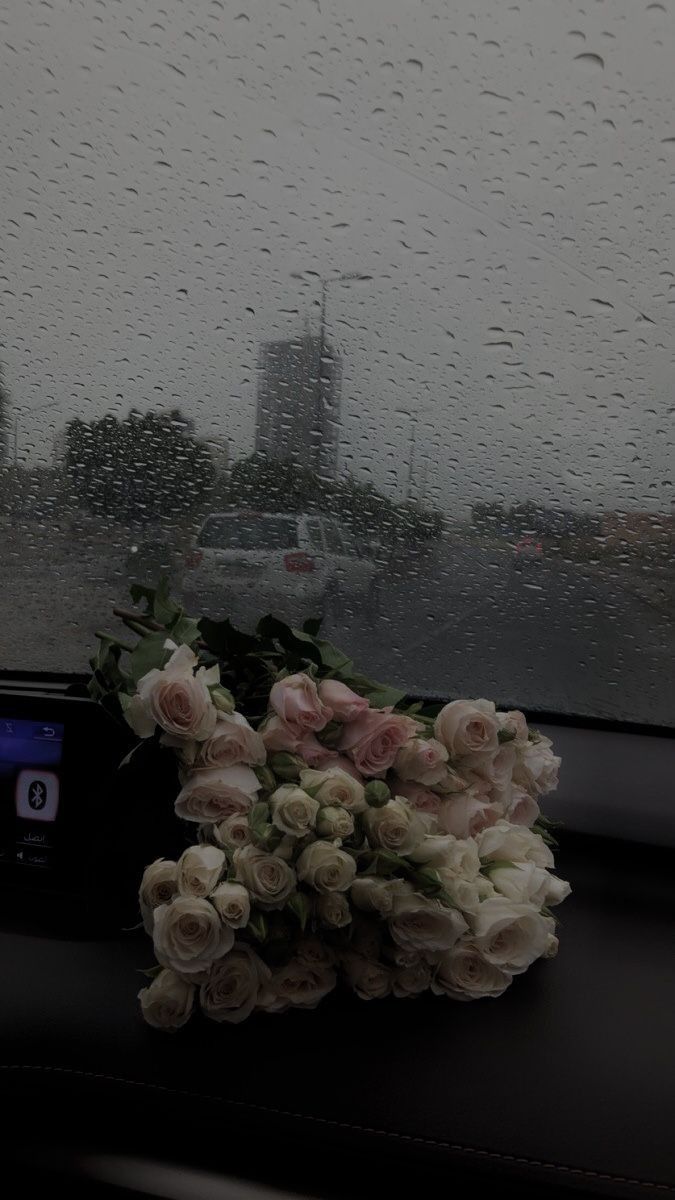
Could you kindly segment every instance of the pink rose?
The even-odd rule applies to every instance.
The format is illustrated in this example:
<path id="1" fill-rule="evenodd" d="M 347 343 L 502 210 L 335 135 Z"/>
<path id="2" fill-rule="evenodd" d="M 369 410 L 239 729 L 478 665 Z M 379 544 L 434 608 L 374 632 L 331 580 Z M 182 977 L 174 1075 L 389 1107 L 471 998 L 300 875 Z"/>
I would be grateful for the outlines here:
<path id="1" fill-rule="evenodd" d="M 142 738 L 151 736 L 157 725 L 172 738 L 201 741 L 211 736 L 216 726 L 217 711 L 212 702 L 209 687 L 219 683 L 219 669 L 199 667 L 198 658 L 187 644 L 177 647 L 168 639 L 165 647 L 173 651 L 164 668 L 151 670 L 138 681 L 136 694 L 132 698 L 125 711 L 126 720 L 137 735 Z"/>
<path id="2" fill-rule="evenodd" d="M 357 769 L 352 761 L 347 756 L 337 755 L 331 762 L 331 767 L 337 767 L 351 776 L 359 782 L 363 781 L 360 773 Z"/>
<path id="3" fill-rule="evenodd" d="M 469 756 L 462 761 L 462 770 L 468 769 L 487 783 L 498 792 L 509 794 L 516 760 L 516 750 L 512 743 L 507 743 L 500 746 L 494 754 L 479 754 Z"/>
<path id="4" fill-rule="evenodd" d="M 333 716 L 336 720 L 346 723 L 354 720 L 369 708 L 369 703 L 367 699 L 358 695 L 346 685 L 340 681 L 327 679 L 320 682 L 318 686 L 319 699 L 332 710 Z"/>
<path id="5" fill-rule="evenodd" d="M 219 712 L 215 730 L 212 736 L 196 748 L 196 752 L 191 769 L 198 770 L 232 766 L 243 763 L 250 765 L 263 765 L 266 758 L 265 746 L 261 735 L 253 730 L 243 715 L 237 712 L 229 714 Z"/>
<path id="6" fill-rule="evenodd" d="M 322 702 L 319 696 L 316 684 L 306 673 L 300 672 L 277 681 L 273 686 L 270 693 L 270 703 L 276 714 L 299 733 L 322 730 L 333 716 L 332 709 Z"/>
<path id="7" fill-rule="evenodd" d="M 329 763 L 334 764 L 337 758 L 337 752 L 322 745 L 311 731 L 304 733 L 275 714 L 266 723 L 261 732 L 264 744 L 268 752 L 286 751 L 301 756 L 307 764 L 313 767 L 321 768 Z"/>
<path id="8" fill-rule="evenodd" d="M 371 777 L 382 777 L 392 765 L 401 746 L 420 729 L 419 724 L 410 718 L 392 711 L 392 706 L 379 710 L 370 708 L 355 720 L 346 725 L 338 748 L 348 755 L 362 774 Z"/>
<path id="9" fill-rule="evenodd" d="M 261 730 L 261 734 L 265 748 L 268 752 L 285 751 L 292 753 L 297 753 L 303 737 L 302 733 L 279 716 L 275 715 L 268 719 Z"/>
<path id="10" fill-rule="evenodd" d="M 438 824 L 441 831 L 452 834 L 459 839 L 465 839 L 474 836 L 483 829 L 497 821 L 501 814 L 497 805 L 490 803 L 489 793 L 484 784 L 474 784 L 461 793 L 457 793 L 444 800 L 438 815 Z"/>
<path id="11" fill-rule="evenodd" d="M 448 750 L 436 739 L 412 738 L 401 747 L 396 756 L 395 769 L 400 778 L 432 786 L 445 778 Z"/>
<path id="12" fill-rule="evenodd" d="M 459 758 L 469 754 L 488 752 L 493 754 L 499 748 L 498 735 L 499 726 L 494 703 L 483 700 L 456 700 L 446 705 L 437 716 L 434 729 L 435 735 L 445 746 L 452 758 Z"/>
<path id="13" fill-rule="evenodd" d="M 418 811 L 434 814 L 438 814 L 442 803 L 442 798 L 434 792 L 416 782 L 393 779 L 390 786 L 393 795 L 403 797 L 413 807 Z"/>
<path id="14" fill-rule="evenodd" d="M 189 776 L 174 803 L 177 816 L 190 821 L 216 823 L 236 814 L 248 813 L 255 802 L 261 785 L 249 766 L 240 765 L 227 768 L 199 771 Z"/>
<path id="15" fill-rule="evenodd" d="M 312 733 L 307 733 L 298 745 L 297 752 L 311 768 L 322 769 L 329 765 L 334 766 L 338 757 L 337 752 L 322 745 Z"/>

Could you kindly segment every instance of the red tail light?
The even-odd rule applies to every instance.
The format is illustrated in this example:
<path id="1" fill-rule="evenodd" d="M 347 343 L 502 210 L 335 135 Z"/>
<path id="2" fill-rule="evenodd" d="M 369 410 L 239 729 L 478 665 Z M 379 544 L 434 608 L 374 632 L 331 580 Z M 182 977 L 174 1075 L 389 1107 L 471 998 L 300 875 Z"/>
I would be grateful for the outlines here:
<path id="1" fill-rule="evenodd" d="M 313 558 L 303 551 L 295 551 L 284 554 L 284 566 L 287 571 L 297 573 L 313 571 L 315 566 Z"/>
<path id="2" fill-rule="evenodd" d="M 185 560 L 185 564 L 188 569 L 193 569 L 197 567 L 201 564 L 203 557 L 202 550 L 196 549 L 187 554 Z"/>

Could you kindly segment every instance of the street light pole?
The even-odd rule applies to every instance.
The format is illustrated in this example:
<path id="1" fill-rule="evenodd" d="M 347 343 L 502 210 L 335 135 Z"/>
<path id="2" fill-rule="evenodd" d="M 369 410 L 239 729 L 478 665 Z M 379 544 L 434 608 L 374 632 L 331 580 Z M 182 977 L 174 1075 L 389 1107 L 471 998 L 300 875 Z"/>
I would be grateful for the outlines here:
<path id="1" fill-rule="evenodd" d="M 292 272 L 290 277 L 298 279 L 318 278 L 321 285 L 320 320 L 318 342 L 318 349 L 314 385 L 314 396 L 315 426 L 317 430 L 322 429 L 324 413 L 323 365 L 326 348 L 326 326 L 327 290 L 329 285 L 356 280 L 365 281 L 371 280 L 372 276 L 359 272 L 349 272 L 328 278 L 318 276 L 313 273 L 306 273 Z M 337 477 L 338 465 L 338 448 L 336 439 L 336 449 L 335 474 Z M 339 424 L 339 418 L 336 418 L 336 424 Z"/>

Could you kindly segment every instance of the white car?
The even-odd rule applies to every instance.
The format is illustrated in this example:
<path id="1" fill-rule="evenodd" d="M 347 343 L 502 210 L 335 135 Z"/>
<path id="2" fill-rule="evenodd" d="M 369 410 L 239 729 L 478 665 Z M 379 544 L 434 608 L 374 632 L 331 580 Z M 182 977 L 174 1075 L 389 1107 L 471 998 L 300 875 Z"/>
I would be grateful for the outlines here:
<path id="1" fill-rule="evenodd" d="M 372 557 L 361 554 L 336 520 L 317 514 L 283 514 L 230 511 L 208 515 L 186 557 L 182 594 L 187 608 L 219 619 L 228 616 L 238 626 L 251 629 L 260 617 L 269 613 L 297 625 L 309 617 L 338 617 L 351 610 L 376 612 L 379 587 L 379 567 Z"/>

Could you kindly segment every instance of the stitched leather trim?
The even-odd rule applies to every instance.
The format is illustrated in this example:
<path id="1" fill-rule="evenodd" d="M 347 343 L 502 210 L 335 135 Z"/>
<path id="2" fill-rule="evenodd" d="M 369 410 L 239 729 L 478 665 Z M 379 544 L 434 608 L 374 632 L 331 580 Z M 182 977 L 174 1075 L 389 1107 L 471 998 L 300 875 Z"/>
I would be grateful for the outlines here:
<path id="1" fill-rule="evenodd" d="M 91 1072 L 73 1068 L 35 1064 L 0 1064 L 0 1070 L 4 1071 L 52 1073 L 108 1082 L 198 1100 L 213 1102 L 246 1110 L 263 1112 L 273 1115 L 363 1134 L 374 1135 L 393 1140 L 441 1148 L 470 1157 L 501 1161 L 505 1163 L 546 1169 L 566 1175 L 636 1186 L 675 1194 L 675 1185 L 596 1171 L 590 1169 L 514 1155 L 416 1135 L 410 1135 L 388 1130 L 368 1127 L 245 1101 L 234 1100 L 211 1094 L 194 1092 L 139 1080 L 132 1080 L 108 1074 Z"/>

